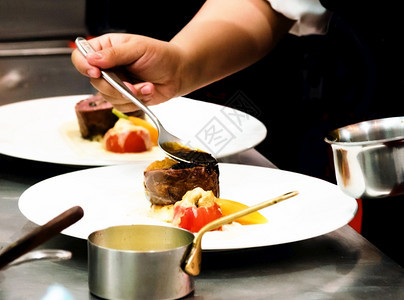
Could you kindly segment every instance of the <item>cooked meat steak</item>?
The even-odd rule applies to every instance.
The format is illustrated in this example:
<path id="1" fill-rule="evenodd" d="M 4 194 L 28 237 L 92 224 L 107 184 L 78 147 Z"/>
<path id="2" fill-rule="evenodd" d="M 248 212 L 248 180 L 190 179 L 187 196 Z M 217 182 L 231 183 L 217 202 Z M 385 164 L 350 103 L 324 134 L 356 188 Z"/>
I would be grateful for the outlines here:
<path id="1" fill-rule="evenodd" d="M 115 123 L 118 119 L 112 112 L 113 105 L 104 99 L 101 95 L 97 94 L 86 99 L 84 99 L 78 102 L 75 107 L 76 114 L 80 128 L 80 132 L 83 138 L 90 139 L 98 135 L 104 135 L 109 128 L 113 127 Z"/>
<path id="2" fill-rule="evenodd" d="M 81 136 L 86 139 L 92 139 L 98 136 L 102 136 L 106 133 L 108 129 L 112 128 L 118 119 L 116 115 L 112 113 L 113 105 L 105 99 L 99 93 L 88 98 L 82 100 L 77 103 L 75 107 L 75 110 L 80 130 Z M 144 111 L 137 111 L 135 112 L 126 114 L 129 115 L 144 118 Z"/>
<path id="3" fill-rule="evenodd" d="M 217 198 L 219 195 L 219 172 L 217 164 L 204 165 L 204 166 L 177 162 L 167 158 L 163 161 L 159 161 L 151 164 L 144 172 L 144 184 L 148 197 L 152 204 L 159 205 L 164 205 L 173 204 L 181 199 L 186 192 L 195 188 L 199 187 L 207 191 L 211 190 Z"/>

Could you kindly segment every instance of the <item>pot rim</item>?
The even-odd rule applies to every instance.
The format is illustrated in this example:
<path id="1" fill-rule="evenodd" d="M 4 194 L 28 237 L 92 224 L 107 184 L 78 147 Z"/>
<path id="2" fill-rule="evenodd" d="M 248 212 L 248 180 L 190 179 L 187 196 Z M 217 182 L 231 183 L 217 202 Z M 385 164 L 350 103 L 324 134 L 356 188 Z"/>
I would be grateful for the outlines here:
<path id="1" fill-rule="evenodd" d="M 391 138 L 380 139 L 364 141 L 353 142 L 351 141 L 343 141 L 345 142 L 337 141 L 336 138 L 332 139 L 329 137 L 324 138 L 324 141 L 332 145 L 351 146 L 366 146 L 371 145 L 378 144 L 382 143 L 383 144 L 391 142 L 394 142 L 402 140 L 404 141 L 404 135 L 400 136 L 399 136 Z"/>
<path id="2" fill-rule="evenodd" d="M 350 146 L 362 146 L 373 145 L 383 143 L 396 142 L 404 139 L 404 134 L 401 134 L 391 137 L 373 139 L 357 141 L 341 141 L 340 139 L 341 133 L 345 131 L 350 132 L 349 128 L 357 128 L 361 129 L 365 131 L 369 127 L 379 124 L 383 125 L 385 123 L 398 123 L 395 125 L 401 124 L 402 127 L 404 127 L 404 116 L 399 116 L 397 117 L 390 117 L 370 120 L 359 122 L 341 127 L 333 130 L 328 133 L 324 139 L 324 141 L 331 145 Z"/>
<path id="3" fill-rule="evenodd" d="M 185 247 L 189 247 L 193 242 L 195 235 L 191 232 L 185 229 L 177 227 L 152 224 L 134 224 L 130 225 L 115 225 L 111 226 L 91 232 L 88 236 L 87 241 L 90 244 L 95 247 L 109 251 L 117 252 L 132 253 L 136 253 L 140 254 L 142 253 L 146 254 L 153 253 L 162 253 L 176 250 Z M 189 234 L 191 238 L 189 242 L 182 245 L 165 249 L 149 250 L 140 250 L 120 249 L 104 246 L 98 244 L 93 241 L 93 237 L 98 233 L 114 228 L 123 227 L 127 228 L 132 227 L 137 227 L 139 226 L 167 228 L 178 232 L 182 231 L 184 233 Z"/>

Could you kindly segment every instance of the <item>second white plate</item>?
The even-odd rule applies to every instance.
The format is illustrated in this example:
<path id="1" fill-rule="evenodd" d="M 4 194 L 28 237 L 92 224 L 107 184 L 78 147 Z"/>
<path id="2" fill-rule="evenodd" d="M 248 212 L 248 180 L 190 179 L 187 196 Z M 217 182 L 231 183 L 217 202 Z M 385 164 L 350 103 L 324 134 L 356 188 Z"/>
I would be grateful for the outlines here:
<path id="1" fill-rule="evenodd" d="M 0 153 L 19 158 L 61 164 L 88 166 L 100 166 L 138 162 L 153 161 L 163 157 L 163 153 L 156 146 L 150 151 L 140 153 L 118 154 L 105 151 L 99 142 L 91 142 L 81 138 L 74 108 L 76 103 L 90 95 L 75 95 L 31 100 L 0 106 Z M 165 103 L 150 107 L 166 129 L 191 144 L 208 151 L 218 158 L 241 152 L 257 145 L 266 137 L 266 129 L 262 122 L 247 114 L 231 108 L 214 104 L 181 97 L 173 99 Z"/>

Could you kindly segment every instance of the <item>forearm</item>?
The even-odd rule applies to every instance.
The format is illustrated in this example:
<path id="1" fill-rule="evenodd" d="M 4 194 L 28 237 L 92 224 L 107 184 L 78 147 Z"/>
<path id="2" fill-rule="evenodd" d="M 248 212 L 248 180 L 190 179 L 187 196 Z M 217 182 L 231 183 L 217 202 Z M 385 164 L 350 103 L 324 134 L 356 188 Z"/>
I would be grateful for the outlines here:
<path id="1" fill-rule="evenodd" d="M 257 61 L 269 52 L 283 35 L 288 32 L 294 22 L 275 12 L 265 0 L 208 0 L 202 8 L 186 27 L 177 34 L 170 42 L 180 48 L 183 54 L 183 59 L 180 65 L 181 82 L 180 93 L 185 94 L 242 69 Z"/>

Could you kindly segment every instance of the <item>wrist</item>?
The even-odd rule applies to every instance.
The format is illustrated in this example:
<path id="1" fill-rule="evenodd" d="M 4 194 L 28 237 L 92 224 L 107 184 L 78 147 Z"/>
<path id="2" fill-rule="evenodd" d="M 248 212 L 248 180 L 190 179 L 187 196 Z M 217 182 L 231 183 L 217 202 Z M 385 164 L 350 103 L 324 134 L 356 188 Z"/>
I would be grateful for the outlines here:
<path id="1" fill-rule="evenodd" d="M 190 54 L 188 49 L 184 46 L 175 42 L 174 40 L 169 42 L 174 51 L 176 58 L 172 61 L 177 65 L 172 69 L 175 70 L 172 79 L 176 88 L 175 97 L 182 96 L 191 92 L 201 87 L 202 86 L 200 81 L 201 77 L 201 69 L 195 59 Z"/>

